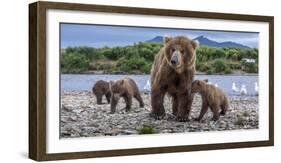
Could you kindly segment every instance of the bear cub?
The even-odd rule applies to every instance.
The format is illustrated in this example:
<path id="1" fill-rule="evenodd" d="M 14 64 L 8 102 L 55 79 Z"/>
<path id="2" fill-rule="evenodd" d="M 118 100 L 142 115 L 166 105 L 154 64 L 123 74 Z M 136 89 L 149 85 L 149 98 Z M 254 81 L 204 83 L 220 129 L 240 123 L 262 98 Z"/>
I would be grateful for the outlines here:
<path id="1" fill-rule="evenodd" d="M 133 97 L 138 101 L 141 108 L 144 107 L 144 104 L 142 99 L 137 85 L 134 80 L 128 77 L 126 77 L 123 79 L 115 81 L 111 81 L 108 83 L 110 83 L 109 85 L 112 96 L 111 97 L 111 113 L 115 113 L 116 109 L 116 106 L 121 96 L 125 101 L 126 103 L 126 111 L 130 111 L 132 103 L 132 99 Z"/>
<path id="2" fill-rule="evenodd" d="M 226 112 L 228 108 L 228 99 L 226 95 L 221 89 L 214 86 L 215 85 L 208 84 L 206 81 L 208 80 L 201 81 L 203 80 L 194 80 L 192 84 L 191 92 L 194 94 L 194 93 L 198 93 L 201 95 L 202 99 L 202 106 L 200 114 L 198 118 L 195 119 L 198 121 L 200 121 L 203 117 L 207 111 L 209 107 L 213 113 L 213 120 L 215 121 L 219 119 L 220 115 L 225 115 Z M 220 110 L 221 108 L 221 112 Z"/>
<path id="3" fill-rule="evenodd" d="M 95 95 L 97 100 L 97 104 L 102 104 L 102 98 L 105 94 L 108 103 L 110 103 L 111 93 L 109 87 L 109 82 L 102 80 L 98 80 L 94 85 L 92 88 L 92 91 L 94 95 Z"/>

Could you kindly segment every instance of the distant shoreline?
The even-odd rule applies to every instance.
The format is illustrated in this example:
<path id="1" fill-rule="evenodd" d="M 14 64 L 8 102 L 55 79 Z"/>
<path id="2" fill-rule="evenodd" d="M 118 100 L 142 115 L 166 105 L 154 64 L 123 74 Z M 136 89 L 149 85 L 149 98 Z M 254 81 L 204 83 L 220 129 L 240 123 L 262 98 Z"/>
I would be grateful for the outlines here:
<path id="1" fill-rule="evenodd" d="M 118 72 L 110 73 L 98 71 L 86 71 L 88 72 L 76 73 L 60 73 L 63 75 L 149 75 L 151 74 L 141 73 L 134 73 Z M 230 74 L 224 74 L 220 73 L 208 74 L 204 72 L 196 72 L 195 76 L 196 75 L 214 75 L 231 76 L 258 76 L 258 73 L 248 73 L 241 71 L 236 71 L 238 72 L 234 72 Z"/>

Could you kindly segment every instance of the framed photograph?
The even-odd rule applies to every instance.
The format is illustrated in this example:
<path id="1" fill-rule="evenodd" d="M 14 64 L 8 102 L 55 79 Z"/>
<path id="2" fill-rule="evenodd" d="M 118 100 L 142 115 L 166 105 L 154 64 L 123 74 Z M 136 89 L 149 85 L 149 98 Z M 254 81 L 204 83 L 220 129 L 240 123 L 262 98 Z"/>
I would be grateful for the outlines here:
<path id="1" fill-rule="evenodd" d="M 270 16 L 247 15 L 158 9 L 125 7 L 49 2 L 37 2 L 29 5 L 29 158 L 36 160 L 54 160 L 162 153 L 237 148 L 267 146 L 274 146 L 274 76 L 273 62 L 274 42 L 274 18 Z"/>

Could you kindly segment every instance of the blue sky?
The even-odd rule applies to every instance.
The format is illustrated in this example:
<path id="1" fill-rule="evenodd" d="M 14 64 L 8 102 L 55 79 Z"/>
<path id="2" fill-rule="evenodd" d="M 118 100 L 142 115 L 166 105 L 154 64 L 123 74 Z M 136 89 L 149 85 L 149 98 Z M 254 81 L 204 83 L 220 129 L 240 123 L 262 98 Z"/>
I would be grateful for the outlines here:
<path id="1" fill-rule="evenodd" d="M 155 28 L 132 27 L 118 26 L 89 25 L 81 24 L 67 24 L 63 23 L 65 24 L 61 24 L 61 47 L 64 48 L 70 46 L 86 46 L 97 47 L 109 46 L 109 47 L 130 45 L 136 42 L 145 41 L 149 40 L 157 36 L 162 36 L 166 35 L 171 36 L 184 35 L 190 37 L 192 39 L 202 35 L 210 39 L 218 42 L 231 41 L 245 45 L 251 47 L 258 47 L 258 33 L 242 32 L 236 32 L 214 31 L 203 30 L 183 29 L 177 29 Z"/>

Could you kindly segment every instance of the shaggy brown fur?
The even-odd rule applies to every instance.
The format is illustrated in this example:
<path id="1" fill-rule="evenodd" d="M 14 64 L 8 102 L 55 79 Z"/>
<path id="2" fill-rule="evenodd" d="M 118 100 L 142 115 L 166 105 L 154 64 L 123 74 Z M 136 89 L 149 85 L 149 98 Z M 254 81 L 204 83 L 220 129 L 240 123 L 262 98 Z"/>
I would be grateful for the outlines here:
<path id="1" fill-rule="evenodd" d="M 97 100 L 97 104 L 102 104 L 102 99 L 103 95 L 105 95 L 108 103 L 110 103 L 111 93 L 110 94 L 109 83 L 106 81 L 102 80 L 98 80 L 92 88 L 92 91 L 94 95 L 95 95 Z"/>
<path id="2" fill-rule="evenodd" d="M 213 114 L 213 120 L 215 120 L 215 121 L 219 119 L 220 115 L 225 115 L 226 112 L 228 108 L 228 99 L 224 92 L 220 89 L 214 86 L 209 84 L 204 81 L 199 80 L 195 80 L 192 84 L 192 88 L 191 92 L 193 93 L 197 93 L 201 94 L 202 100 L 202 106 L 201 111 L 199 116 L 196 120 L 200 121 L 203 117 L 206 112 L 207 112 L 209 106 Z M 221 112 L 218 111 L 221 109 Z"/>
<path id="3" fill-rule="evenodd" d="M 172 108 L 173 114 L 177 116 L 177 121 L 187 121 L 189 114 L 193 98 L 193 96 L 191 93 L 191 85 L 194 78 L 196 57 L 196 50 L 199 45 L 197 41 L 194 41 L 186 37 L 180 36 L 172 38 L 166 37 L 164 41 L 164 46 L 155 57 L 154 62 L 152 66 L 151 73 L 151 98 L 152 110 L 150 115 L 157 119 L 162 119 L 165 115 L 165 110 L 163 104 L 164 97 L 167 92 L 172 98 L 173 104 Z"/>
<path id="4" fill-rule="evenodd" d="M 115 81 L 110 81 L 110 88 L 112 96 L 111 97 L 111 113 L 115 113 L 116 109 L 116 106 L 118 102 L 120 97 L 123 97 L 126 103 L 126 111 L 129 111 L 131 108 L 132 103 L 132 99 L 133 97 L 137 100 L 138 100 L 140 107 L 144 107 L 144 104 L 142 99 L 137 85 L 133 79 L 127 77 L 123 79 Z"/>

